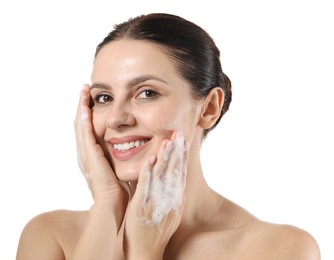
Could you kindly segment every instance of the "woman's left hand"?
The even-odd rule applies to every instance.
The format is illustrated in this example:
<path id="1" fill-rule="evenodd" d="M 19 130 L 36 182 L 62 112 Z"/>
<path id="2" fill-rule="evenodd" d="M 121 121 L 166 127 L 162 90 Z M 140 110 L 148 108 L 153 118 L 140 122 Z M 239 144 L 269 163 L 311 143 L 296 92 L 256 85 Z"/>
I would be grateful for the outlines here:
<path id="1" fill-rule="evenodd" d="M 162 259 L 165 248 L 169 240 L 179 226 L 181 219 L 185 201 L 184 194 L 186 179 L 188 152 L 188 145 L 185 141 L 182 133 L 178 132 L 174 132 L 171 140 L 163 140 L 158 156 L 149 157 L 140 172 L 136 191 L 126 213 L 124 235 L 125 248 L 124 248 L 127 259 Z"/>

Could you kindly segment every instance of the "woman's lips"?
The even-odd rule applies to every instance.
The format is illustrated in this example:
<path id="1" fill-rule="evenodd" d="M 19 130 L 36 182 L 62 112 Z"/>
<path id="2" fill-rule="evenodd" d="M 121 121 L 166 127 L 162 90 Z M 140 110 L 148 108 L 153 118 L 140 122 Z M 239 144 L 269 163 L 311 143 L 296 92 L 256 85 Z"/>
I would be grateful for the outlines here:
<path id="1" fill-rule="evenodd" d="M 117 138 L 113 138 L 108 141 L 110 148 L 111 155 L 116 159 L 119 160 L 128 160 L 130 159 L 137 154 L 147 147 L 148 143 L 151 139 L 151 137 L 135 136 L 128 136 L 130 137 Z"/>

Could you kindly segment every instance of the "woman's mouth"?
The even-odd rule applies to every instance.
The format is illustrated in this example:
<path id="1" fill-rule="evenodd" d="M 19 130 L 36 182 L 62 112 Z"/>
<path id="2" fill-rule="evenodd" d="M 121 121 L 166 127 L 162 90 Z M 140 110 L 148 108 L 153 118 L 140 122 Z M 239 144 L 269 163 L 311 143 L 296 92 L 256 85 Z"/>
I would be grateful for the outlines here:
<path id="1" fill-rule="evenodd" d="M 110 146 L 111 153 L 114 158 L 118 160 L 129 160 L 143 150 L 151 139 L 150 137 L 129 136 L 131 137 L 115 138 L 113 138 L 107 142 L 111 145 Z"/>
<path id="2" fill-rule="evenodd" d="M 147 140 L 139 140 L 128 142 L 116 144 L 113 144 L 113 148 L 116 150 L 124 152 L 134 148 L 136 148 L 140 147 L 150 140 L 145 139 Z"/>

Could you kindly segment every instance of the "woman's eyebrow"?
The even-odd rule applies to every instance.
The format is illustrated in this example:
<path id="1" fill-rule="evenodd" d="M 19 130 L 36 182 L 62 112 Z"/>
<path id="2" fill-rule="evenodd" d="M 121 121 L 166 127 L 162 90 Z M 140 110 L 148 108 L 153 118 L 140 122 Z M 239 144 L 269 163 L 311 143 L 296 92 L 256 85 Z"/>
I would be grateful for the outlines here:
<path id="1" fill-rule="evenodd" d="M 143 76 L 136 77 L 131 79 L 127 82 L 126 87 L 128 89 L 139 84 L 149 80 L 154 80 L 159 81 L 163 83 L 168 84 L 168 82 L 156 76 L 152 75 L 141 75 Z"/>
<path id="2" fill-rule="evenodd" d="M 131 79 L 127 81 L 126 85 L 126 89 L 129 89 L 139 84 L 149 80 L 154 80 L 159 81 L 163 83 L 168 84 L 168 82 L 156 76 L 152 75 L 143 75 Z M 96 88 L 107 90 L 111 90 L 112 88 L 112 86 L 108 84 L 99 82 L 92 84 L 91 89 Z"/>
<path id="3" fill-rule="evenodd" d="M 97 82 L 99 83 L 93 83 L 91 87 L 91 89 L 96 88 L 107 90 L 111 90 L 111 86 L 109 84 L 101 83 Z"/>

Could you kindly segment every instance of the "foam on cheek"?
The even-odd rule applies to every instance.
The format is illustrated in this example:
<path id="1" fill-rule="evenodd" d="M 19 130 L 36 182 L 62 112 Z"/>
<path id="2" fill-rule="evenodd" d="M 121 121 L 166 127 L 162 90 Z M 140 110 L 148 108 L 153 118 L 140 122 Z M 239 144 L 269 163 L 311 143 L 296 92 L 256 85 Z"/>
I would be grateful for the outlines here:
<path id="1" fill-rule="evenodd" d="M 152 200 L 152 206 L 151 219 L 147 221 L 147 224 L 152 224 L 159 227 L 164 217 L 168 215 L 172 211 L 177 213 L 180 209 L 182 204 L 185 185 L 185 175 L 186 165 L 184 155 L 185 150 L 184 145 L 184 140 L 182 136 L 177 136 L 174 142 L 173 150 L 168 159 L 166 156 L 164 159 L 167 158 L 166 165 L 161 173 L 155 173 L 160 176 L 154 176 L 150 175 L 151 179 L 148 183 L 145 190 L 145 204 L 148 200 Z M 170 162 L 172 157 L 173 157 L 175 165 L 168 165 Z"/>

